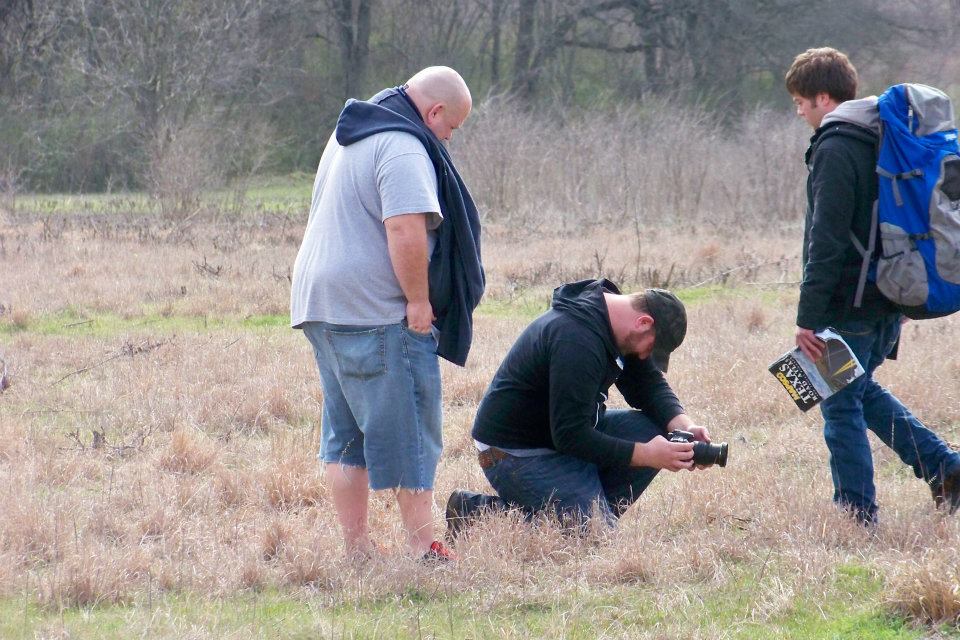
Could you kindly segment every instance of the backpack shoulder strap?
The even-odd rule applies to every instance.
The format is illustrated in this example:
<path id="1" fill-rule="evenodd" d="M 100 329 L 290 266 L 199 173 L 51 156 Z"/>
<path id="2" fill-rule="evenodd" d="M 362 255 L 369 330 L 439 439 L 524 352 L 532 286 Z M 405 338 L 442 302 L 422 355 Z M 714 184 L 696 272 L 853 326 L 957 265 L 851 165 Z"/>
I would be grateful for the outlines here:
<path id="1" fill-rule="evenodd" d="M 877 244 L 877 237 L 879 229 L 879 214 L 878 210 L 879 200 L 875 199 L 872 206 L 870 229 L 867 247 L 863 246 L 851 228 L 849 233 L 852 243 L 862 258 L 861 267 L 853 303 L 855 308 L 861 308 L 866 283 L 869 274 L 869 270 Z M 880 146 L 883 135 L 883 124 L 881 120 L 880 127 L 880 135 L 874 137 L 875 158 L 879 157 Z M 880 171 L 879 164 L 875 170 Z"/>
<path id="2" fill-rule="evenodd" d="M 854 299 L 854 307 L 859 309 L 862 305 L 862 300 L 866 282 L 868 278 L 869 270 L 872 261 L 872 257 L 876 247 L 876 240 L 879 225 L 878 220 L 878 200 L 874 200 L 872 207 L 870 230 L 867 248 L 863 246 L 851 229 L 849 233 L 852 242 L 857 251 L 862 257 L 861 267 Z"/>

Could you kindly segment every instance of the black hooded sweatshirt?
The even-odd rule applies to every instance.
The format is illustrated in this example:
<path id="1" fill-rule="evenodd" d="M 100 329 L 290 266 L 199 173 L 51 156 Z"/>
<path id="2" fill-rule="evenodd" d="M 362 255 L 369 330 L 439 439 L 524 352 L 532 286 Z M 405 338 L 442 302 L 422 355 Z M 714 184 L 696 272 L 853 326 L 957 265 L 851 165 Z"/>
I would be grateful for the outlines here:
<path id="1" fill-rule="evenodd" d="M 602 466 L 629 466 L 635 443 L 598 432 L 595 428 L 603 416 L 610 386 L 615 384 L 631 407 L 642 411 L 661 428 L 684 410 L 663 375 L 650 360 L 622 356 L 615 344 L 603 292 L 621 293 L 609 280 L 587 280 L 561 286 L 554 291 L 551 309 L 531 323 L 519 337 L 500 366 L 481 403 L 471 435 L 482 443 L 506 449 L 548 448 L 584 459 Z"/>
<path id="2" fill-rule="evenodd" d="M 852 124 L 831 122 L 816 129 L 805 157 L 809 172 L 806 186 L 808 206 L 805 218 L 802 256 L 804 268 L 796 325 L 807 329 L 820 330 L 834 323 L 846 320 L 872 319 L 896 312 L 896 308 L 882 295 L 874 282 L 867 279 L 861 307 L 854 307 L 854 300 L 863 259 L 851 240 L 852 232 L 863 246 L 868 246 L 873 206 L 877 197 L 876 152 L 877 137 L 873 132 Z"/>

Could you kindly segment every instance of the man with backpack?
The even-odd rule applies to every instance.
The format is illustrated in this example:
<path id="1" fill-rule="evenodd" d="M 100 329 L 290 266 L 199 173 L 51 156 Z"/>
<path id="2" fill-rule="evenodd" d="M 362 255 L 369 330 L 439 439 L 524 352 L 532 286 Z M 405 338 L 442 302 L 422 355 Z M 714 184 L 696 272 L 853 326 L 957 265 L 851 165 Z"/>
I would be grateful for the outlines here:
<path id="1" fill-rule="evenodd" d="M 803 272 L 797 316 L 796 345 L 814 361 L 820 356 L 825 345 L 814 333 L 830 326 L 845 339 L 864 367 L 865 374 L 820 404 L 834 485 L 834 501 L 864 525 L 875 525 L 878 519 L 872 457 L 866 429 L 870 429 L 930 486 L 937 507 L 946 505 L 952 514 L 960 505 L 960 456 L 924 425 L 893 395 L 873 379 L 873 372 L 886 359 L 895 357 L 903 318 L 901 307 L 889 300 L 868 273 L 875 274 L 878 241 L 874 206 L 878 193 L 877 158 L 880 125 L 876 97 L 854 100 L 858 83 L 857 71 L 843 53 L 831 48 L 817 48 L 798 55 L 784 78 L 799 115 L 815 130 L 805 160 L 809 170 L 806 189 L 808 202 L 804 228 Z"/>

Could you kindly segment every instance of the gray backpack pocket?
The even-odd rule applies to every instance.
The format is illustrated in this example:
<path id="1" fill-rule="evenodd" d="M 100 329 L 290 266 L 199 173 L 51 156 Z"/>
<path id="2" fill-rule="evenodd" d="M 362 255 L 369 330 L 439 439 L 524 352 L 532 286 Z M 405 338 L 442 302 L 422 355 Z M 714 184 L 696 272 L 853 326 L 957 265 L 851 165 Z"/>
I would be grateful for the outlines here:
<path id="1" fill-rule="evenodd" d="M 936 265 L 938 273 L 945 281 L 960 284 L 960 157 L 950 155 L 944 157 L 941 167 L 941 175 L 931 198 L 930 207 L 930 233 L 935 245 Z"/>
<path id="2" fill-rule="evenodd" d="M 881 292 L 890 300 L 905 306 L 919 306 L 926 302 L 928 292 L 926 271 L 922 255 L 917 249 L 914 242 L 903 229 L 888 223 L 881 223 L 880 227 L 881 245 L 884 251 L 877 263 L 876 283 Z"/>

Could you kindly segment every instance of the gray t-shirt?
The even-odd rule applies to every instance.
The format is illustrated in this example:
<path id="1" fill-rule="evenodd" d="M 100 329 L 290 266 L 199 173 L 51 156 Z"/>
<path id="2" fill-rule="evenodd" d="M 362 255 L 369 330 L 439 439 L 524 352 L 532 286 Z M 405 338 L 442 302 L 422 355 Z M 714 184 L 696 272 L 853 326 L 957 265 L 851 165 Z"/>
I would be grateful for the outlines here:
<path id="1" fill-rule="evenodd" d="M 429 251 L 435 242 L 435 229 L 441 222 L 436 172 L 421 142 L 408 132 L 391 131 L 373 135 L 346 147 L 340 146 L 332 135 L 322 155 L 315 181 L 309 217 L 304 237 L 295 262 L 291 291 L 291 325 L 296 328 L 306 321 L 318 321 L 350 325 L 382 325 L 400 322 L 406 316 L 406 300 L 395 274 L 389 257 L 384 220 L 395 215 L 430 212 L 427 220 Z"/>

